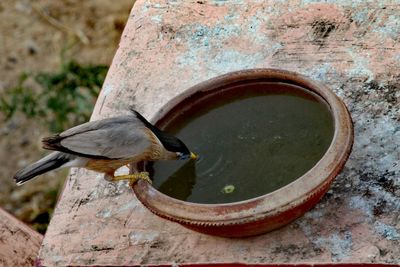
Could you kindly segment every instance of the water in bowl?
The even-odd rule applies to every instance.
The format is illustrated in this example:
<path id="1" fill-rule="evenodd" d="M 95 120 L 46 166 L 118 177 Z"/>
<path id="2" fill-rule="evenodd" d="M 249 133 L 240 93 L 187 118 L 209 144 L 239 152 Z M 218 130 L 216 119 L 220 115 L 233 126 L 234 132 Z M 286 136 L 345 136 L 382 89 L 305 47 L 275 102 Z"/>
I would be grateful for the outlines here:
<path id="1" fill-rule="evenodd" d="M 237 85 L 222 92 L 203 96 L 201 101 L 195 101 L 186 104 L 190 106 L 167 126 L 166 130 L 183 140 L 189 149 L 200 156 L 197 161 L 162 161 L 151 163 L 146 167 L 153 180 L 153 186 L 163 193 L 177 199 L 198 203 L 207 203 L 211 204 L 235 202 L 257 197 L 278 189 L 292 182 L 304 174 L 318 162 L 324 154 L 332 141 L 334 128 L 332 116 L 327 105 L 322 98 L 299 87 L 284 83 L 255 82 L 248 84 Z"/>

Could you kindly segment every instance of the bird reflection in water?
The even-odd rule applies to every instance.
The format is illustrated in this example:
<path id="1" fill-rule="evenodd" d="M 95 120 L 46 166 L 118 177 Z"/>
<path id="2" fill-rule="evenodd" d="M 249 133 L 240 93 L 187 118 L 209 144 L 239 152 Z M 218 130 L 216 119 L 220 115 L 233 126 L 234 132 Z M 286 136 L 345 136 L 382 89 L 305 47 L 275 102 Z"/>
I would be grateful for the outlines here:
<path id="1" fill-rule="evenodd" d="M 196 177 L 197 179 L 196 170 L 196 160 L 189 160 L 184 164 L 166 179 L 158 188 L 159 191 L 174 198 L 182 200 L 187 200 L 191 196 L 193 187 L 196 183 Z M 150 165 L 146 166 L 150 174 L 150 177 L 154 177 L 154 170 L 152 164 L 148 164 Z"/>

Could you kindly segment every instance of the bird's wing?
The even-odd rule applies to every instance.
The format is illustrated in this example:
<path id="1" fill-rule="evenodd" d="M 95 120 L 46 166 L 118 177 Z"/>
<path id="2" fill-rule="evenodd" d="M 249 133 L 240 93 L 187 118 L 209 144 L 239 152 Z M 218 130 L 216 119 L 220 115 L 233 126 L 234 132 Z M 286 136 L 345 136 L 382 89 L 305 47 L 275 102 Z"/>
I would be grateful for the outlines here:
<path id="1" fill-rule="evenodd" d="M 107 119 L 86 123 L 70 129 L 60 134 L 43 140 L 44 148 L 48 149 L 55 150 L 92 158 L 104 158 L 113 159 L 130 158 L 143 153 L 149 150 L 151 145 L 151 140 L 149 137 L 149 132 L 142 122 L 132 115 Z"/>

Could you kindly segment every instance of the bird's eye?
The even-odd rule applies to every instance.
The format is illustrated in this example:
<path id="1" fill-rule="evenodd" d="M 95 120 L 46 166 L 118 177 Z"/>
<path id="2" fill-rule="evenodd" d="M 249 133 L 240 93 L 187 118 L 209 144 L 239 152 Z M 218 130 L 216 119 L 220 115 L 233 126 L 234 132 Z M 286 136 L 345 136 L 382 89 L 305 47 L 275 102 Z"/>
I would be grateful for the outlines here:
<path id="1" fill-rule="evenodd" d="M 190 158 L 189 157 L 189 156 L 183 153 L 179 152 L 176 153 L 176 154 L 178 158 L 178 159 L 183 160 Z"/>

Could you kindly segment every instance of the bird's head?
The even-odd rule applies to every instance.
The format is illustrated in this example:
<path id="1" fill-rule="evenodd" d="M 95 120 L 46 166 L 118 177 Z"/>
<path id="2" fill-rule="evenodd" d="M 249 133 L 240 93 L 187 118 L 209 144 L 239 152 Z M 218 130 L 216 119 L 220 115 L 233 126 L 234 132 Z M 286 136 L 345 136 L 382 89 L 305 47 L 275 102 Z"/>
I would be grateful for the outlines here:
<path id="1" fill-rule="evenodd" d="M 163 132 L 162 136 L 159 135 L 160 140 L 165 149 L 170 153 L 172 159 L 180 160 L 193 159 L 197 159 L 197 156 L 187 148 L 187 147 L 181 140 L 174 136 Z"/>
<path id="2" fill-rule="evenodd" d="M 138 119 L 156 136 L 161 143 L 163 147 L 168 153 L 164 155 L 164 159 L 182 160 L 189 159 L 197 159 L 197 156 L 189 150 L 185 144 L 178 138 L 170 134 L 159 129 L 146 120 L 142 115 L 135 110 L 131 109 Z"/>
<path id="3" fill-rule="evenodd" d="M 182 141 L 178 139 L 178 140 L 181 144 L 181 148 L 180 151 L 176 151 L 176 158 L 179 160 L 184 160 L 189 159 L 189 158 L 193 160 L 197 159 L 197 155 L 192 152 L 189 151 L 189 150 Z"/>

